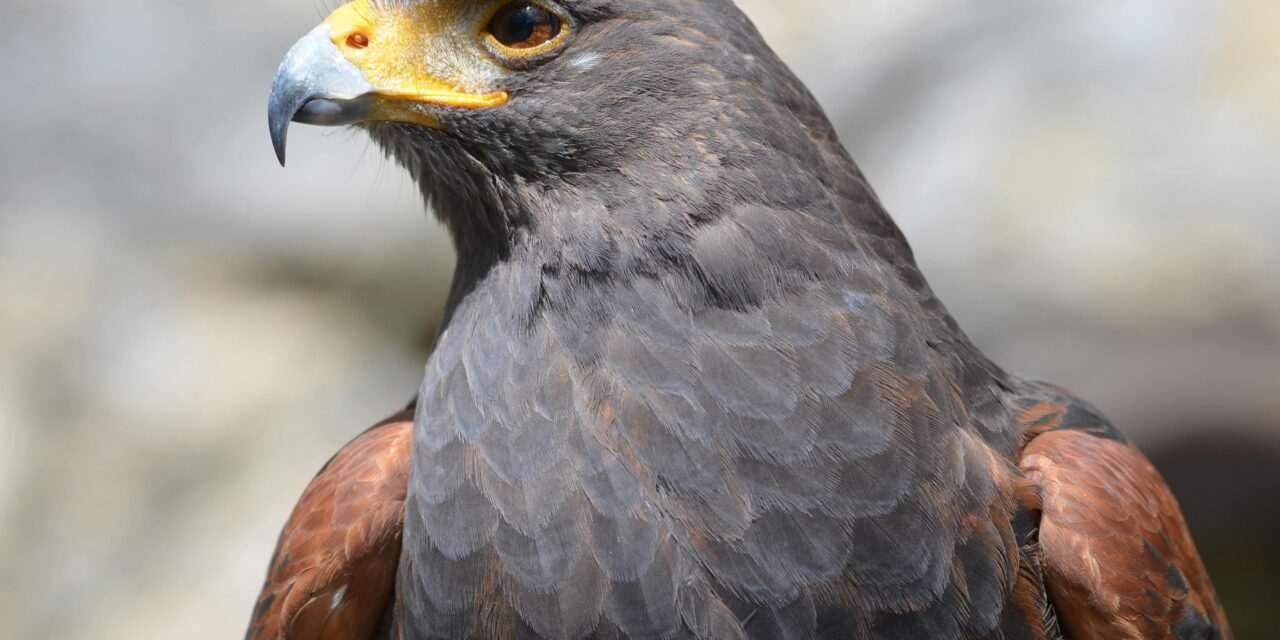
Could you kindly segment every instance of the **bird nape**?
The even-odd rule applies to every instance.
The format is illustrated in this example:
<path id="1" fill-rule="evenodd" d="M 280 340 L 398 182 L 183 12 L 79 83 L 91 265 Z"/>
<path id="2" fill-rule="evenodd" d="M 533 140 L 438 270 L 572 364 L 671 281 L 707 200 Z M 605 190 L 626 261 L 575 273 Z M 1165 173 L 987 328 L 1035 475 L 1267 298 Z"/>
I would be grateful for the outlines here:
<path id="1" fill-rule="evenodd" d="M 818 104 L 729 0 L 363 0 L 341 7 L 290 50 L 271 88 L 270 131 L 282 162 L 289 121 L 360 127 L 410 172 L 455 243 L 459 260 L 444 320 L 414 409 L 361 435 L 318 474 L 286 526 L 249 630 L 249 638 L 1227 638 L 1228 625 L 1174 498 L 1146 459 L 1095 410 L 1063 390 L 1006 373 L 976 350 L 932 293 L 903 238 L 843 148 Z"/>

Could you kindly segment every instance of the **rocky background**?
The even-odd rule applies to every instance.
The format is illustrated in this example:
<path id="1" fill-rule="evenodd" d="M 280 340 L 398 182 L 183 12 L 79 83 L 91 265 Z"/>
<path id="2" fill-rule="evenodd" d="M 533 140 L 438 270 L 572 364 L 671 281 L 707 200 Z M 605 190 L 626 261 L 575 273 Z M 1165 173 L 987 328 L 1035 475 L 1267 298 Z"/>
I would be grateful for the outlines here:
<path id="1" fill-rule="evenodd" d="M 452 265 L 447 240 L 424 215 L 413 186 L 359 134 L 295 128 L 288 171 L 276 167 L 265 127 L 265 98 L 275 66 L 288 46 L 332 8 L 332 0 L 224 0 L 217 2 L 5 0 L 4 100 L 0 100 L 0 617 L 0 638 L 82 639 L 240 637 L 277 532 L 296 496 L 327 457 L 358 431 L 407 402 L 416 387 Z M 1280 4 L 1272 0 L 1116 0 L 1100 3 L 1011 0 L 742 0 L 762 31 L 822 100 L 850 149 L 914 243 L 927 275 L 977 342 L 1007 367 L 1060 382 L 1098 403 L 1150 453 L 1178 491 L 1240 638 L 1278 637 L 1280 510 Z"/>

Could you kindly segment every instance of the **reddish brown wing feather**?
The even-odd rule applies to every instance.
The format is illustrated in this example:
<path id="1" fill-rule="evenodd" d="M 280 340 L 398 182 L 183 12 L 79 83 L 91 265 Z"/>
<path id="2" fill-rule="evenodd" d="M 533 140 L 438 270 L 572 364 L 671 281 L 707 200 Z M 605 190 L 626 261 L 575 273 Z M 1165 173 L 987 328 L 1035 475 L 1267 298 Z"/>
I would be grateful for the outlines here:
<path id="1" fill-rule="evenodd" d="M 1077 430 L 1056 430 L 1035 435 L 1024 450 L 1021 466 L 1029 478 L 1043 488 L 1043 513 L 1040 531 L 1046 586 L 1063 628 L 1073 638 L 1180 639 L 1230 638 L 1229 628 L 1203 563 L 1196 550 L 1176 500 L 1156 470 L 1138 450 L 1128 444 Z"/>
<path id="2" fill-rule="evenodd" d="M 399 555 L 404 504 L 411 454 L 412 413 L 405 411 L 357 437 L 328 462 L 304 492 L 282 532 L 246 637 L 253 640 L 284 639 L 370 638 L 375 633 L 390 602 Z"/>

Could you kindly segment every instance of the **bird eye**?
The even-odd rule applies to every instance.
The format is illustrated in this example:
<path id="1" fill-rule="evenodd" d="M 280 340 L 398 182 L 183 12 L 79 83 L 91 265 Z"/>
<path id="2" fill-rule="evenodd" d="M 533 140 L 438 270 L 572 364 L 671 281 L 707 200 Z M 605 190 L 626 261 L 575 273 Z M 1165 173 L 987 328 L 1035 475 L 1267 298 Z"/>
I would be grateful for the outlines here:
<path id="1" fill-rule="evenodd" d="M 555 14 L 536 4 L 525 2 L 511 2 L 499 9 L 489 22 L 486 30 L 496 42 L 510 49 L 523 50 L 538 47 L 556 39 L 562 29 L 561 21 Z"/>

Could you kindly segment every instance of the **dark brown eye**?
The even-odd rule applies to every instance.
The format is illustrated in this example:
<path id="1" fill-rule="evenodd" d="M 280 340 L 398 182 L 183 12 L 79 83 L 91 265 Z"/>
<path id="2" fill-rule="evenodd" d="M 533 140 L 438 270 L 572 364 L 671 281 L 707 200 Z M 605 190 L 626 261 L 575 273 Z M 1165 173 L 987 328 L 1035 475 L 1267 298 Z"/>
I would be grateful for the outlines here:
<path id="1" fill-rule="evenodd" d="M 487 30 L 497 42 L 506 47 L 514 49 L 530 49 L 554 40 L 561 30 L 561 21 L 556 15 L 538 5 L 526 2 L 513 2 L 501 7 L 488 24 Z"/>

